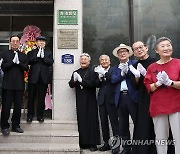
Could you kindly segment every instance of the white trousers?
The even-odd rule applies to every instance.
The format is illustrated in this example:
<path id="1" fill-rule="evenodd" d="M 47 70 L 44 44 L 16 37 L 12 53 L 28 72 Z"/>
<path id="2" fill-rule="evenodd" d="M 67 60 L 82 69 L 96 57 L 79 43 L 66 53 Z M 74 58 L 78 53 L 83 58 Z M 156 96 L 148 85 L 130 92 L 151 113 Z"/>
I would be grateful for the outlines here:
<path id="1" fill-rule="evenodd" d="M 175 142 L 175 154 L 179 154 L 180 152 L 180 112 L 177 112 L 172 114 L 166 115 L 162 115 L 154 117 L 153 118 L 154 128 L 156 136 L 156 142 L 157 154 L 167 154 L 167 146 L 166 142 L 164 145 L 164 141 L 168 141 L 167 140 L 169 136 L 169 128 L 171 128 L 173 139 Z"/>

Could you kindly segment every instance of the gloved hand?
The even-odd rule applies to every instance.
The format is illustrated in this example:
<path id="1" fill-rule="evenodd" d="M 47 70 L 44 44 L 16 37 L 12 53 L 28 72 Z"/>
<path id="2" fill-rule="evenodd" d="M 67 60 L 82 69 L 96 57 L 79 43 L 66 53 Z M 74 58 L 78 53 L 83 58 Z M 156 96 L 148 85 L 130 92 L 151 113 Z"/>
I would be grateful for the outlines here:
<path id="1" fill-rule="evenodd" d="M 41 48 L 41 58 L 44 58 L 44 48 Z"/>
<path id="2" fill-rule="evenodd" d="M 13 59 L 13 61 L 15 64 L 19 64 L 20 62 L 19 61 L 18 54 L 15 50 L 14 54 L 15 52 L 15 55 Z"/>
<path id="3" fill-rule="evenodd" d="M 3 59 L 2 57 L 0 60 L 0 66 L 1 66 Z"/>
<path id="4" fill-rule="evenodd" d="M 75 82 L 78 80 L 78 73 L 76 72 L 73 73 L 73 78 Z"/>
<path id="5" fill-rule="evenodd" d="M 121 68 L 121 76 L 125 76 L 123 75 L 127 74 L 128 70 L 129 70 L 127 61 L 126 63 L 120 63 L 118 67 L 120 70 Z"/>
<path id="6" fill-rule="evenodd" d="M 16 64 L 19 64 L 20 63 L 17 51 L 16 53 Z"/>
<path id="7" fill-rule="evenodd" d="M 156 76 L 157 82 L 155 83 L 157 87 L 161 86 L 164 82 L 162 78 L 162 72 L 159 72 Z"/>
<path id="8" fill-rule="evenodd" d="M 81 76 L 77 73 L 77 80 L 80 82 L 82 82 L 82 80 Z"/>
<path id="9" fill-rule="evenodd" d="M 14 62 L 12 63 L 16 63 L 16 55 L 17 57 L 16 53 L 18 52 L 14 51 L 15 55 L 12 61 Z"/>
<path id="10" fill-rule="evenodd" d="M 38 52 L 37 55 L 38 59 L 41 55 L 41 49 L 43 48 L 40 47 Z"/>
<path id="11" fill-rule="evenodd" d="M 128 66 L 125 65 L 121 70 L 121 76 L 125 76 L 123 75 L 127 74 L 128 70 L 129 70 Z"/>
<path id="12" fill-rule="evenodd" d="M 138 63 L 137 66 L 137 70 L 144 76 L 145 76 L 147 71 L 146 70 L 141 63 Z"/>
<path id="13" fill-rule="evenodd" d="M 103 77 L 105 74 L 106 73 L 103 67 L 102 66 L 98 66 L 94 68 L 94 71 L 98 73 L 100 77 Z"/>
<path id="14" fill-rule="evenodd" d="M 162 76 L 161 76 L 163 80 L 164 85 L 170 86 L 172 83 L 172 81 L 169 77 L 165 71 L 162 71 Z"/>
<path id="15" fill-rule="evenodd" d="M 132 73 L 133 73 L 136 78 L 139 78 L 140 76 L 140 71 L 136 69 L 131 65 L 130 64 L 129 68 Z"/>

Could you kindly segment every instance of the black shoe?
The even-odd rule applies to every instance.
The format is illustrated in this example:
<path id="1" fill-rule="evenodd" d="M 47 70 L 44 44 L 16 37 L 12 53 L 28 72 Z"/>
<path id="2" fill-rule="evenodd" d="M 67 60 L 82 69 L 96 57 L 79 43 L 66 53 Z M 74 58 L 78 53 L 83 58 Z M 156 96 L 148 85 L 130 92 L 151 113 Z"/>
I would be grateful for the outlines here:
<path id="1" fill-rule="evenodd" d="M 131 154 L 131 150 L 129 149 L 125 149 L 119 154 Z"/>
<path id="2" fill-rule="evenodd" d="M 91 145 L 89 149 L 90 149 L 91 152 L 96 151 L 97 151 L 97 146 L 95 145 Z"/>
<path id="3" fill-rule="evenodd" d="M 44 118 L 42 117 L 38 117 L 37 120 L 42 123 L 43 121 L 44 123 Z"/>
<path id="4" fill-rule="evenodd" d="M 7 129 L 1 129 L 1 131 L 4 136 L 8 136 L 10 133 L 10 132 L 9 128 L 5 128 Z"/>
<path id="5" fill-rule="evenodd" d="M 19 127 L 17 128 L 12 128 L 12 132 L 21 133 L 25 132 Z"/>
<path id="6" fill-rule="evenodd" d="M 101 151 L 106 151 L 110 150 L 110 147 L 108 143 L 106 143 L 101 147 L 98 149 Z"/>
<path id="7" fill-rule="evenodd" d="M 112 154 L 119 154 L 120 150 L 119 146 L 118 148 L 112 149 Z"/>

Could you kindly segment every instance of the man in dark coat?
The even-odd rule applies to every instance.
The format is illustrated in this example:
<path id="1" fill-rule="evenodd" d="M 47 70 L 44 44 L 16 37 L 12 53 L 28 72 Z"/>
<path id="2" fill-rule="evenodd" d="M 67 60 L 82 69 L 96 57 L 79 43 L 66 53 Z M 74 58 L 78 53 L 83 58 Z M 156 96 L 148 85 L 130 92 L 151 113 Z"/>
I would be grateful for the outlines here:
<path id="1" fill-rule="evenodd" d="M 111 77 L 111 82 L 115 84 L 116 84 L 115 100 L 115 104 L 117 107 L 118 117 L 119 117 L 120 137 L 121 137 L 123 142 L 122 141 L 123 151 L 119 154 L 131 154 L 131 146 L 129 145 L 129 141 L 131 141 L 130 133 L 129 128 L 129 115 L 131 116 L 133 123 L 135 123 L 136 117 L 138 93 L 135 88 L 133 75 L 130 71 L 131 66 L 136 63 L 136 60 L 130 60 L 129 57 L 133 55 L 133 51 L 132 51 L 131 47 L 128 46 L 124 44 L 119 44 L 121 45 L 113 50 L 113 55 L 119 58 L 120 64 L 116 66 L 114 66 Z"/>
<path id="2" fill-rule="evenodd" d="M 119 136 L 119 124 L 118 120 L 117 109 L 114 102 L 115 90 L 115 88 L 116 84 L 112 84 L 111 81 L 111 75 L 112 69 L 110 66 L 110 57 L 107 55 L 101 55 L 99 59 L 100 63 L 100 65 L 94 68 L 95 72 L 97 72 L 99 81 L 98 85 L 99 89 L 98 96 L 97 102 L 98 101 L 100 117 L 101 121 L 102 135 L 103 135 L 104 145 L 98 150 L 103 151 L 111 150 L 109 145 L 108 142 L 110 138 L 109 125 L 109 121 L 110 120 L 111 125 L 113 134 L 113 136 Z M 109 120 L 108 121 L 108 116 L 109 118 Z"/>
<path id="3" fill-rule="evenodd" d="M 11 36 L 10 41 L 11 50 L 4 52 L 2 56 L 3 60 L 1 67 L 4 73 L 2 87 L 3 91 L 2 100 L 1 123 L 1 130 L 3 135 L 9 135 L 10 131 L 9 129 L 10 125 L 9 126 L 8 119 L 9 119 L 12 102 L 14 102 L 14 109 L 12 119 L 11 118 L 12 124 L 12 131 L 19 133 L 23 133 L 23 131 L 20 127 L 20 125 L 21 109 L 25 85 L 24 84 L 24 71 L 28 70 L 27 60 L 27 56 L 23 53 L 19 51 L 20 42 L 20 38 L 17 36 Z"/>
<path id="4" fill-rule="evenodd" d="M 69 82 L 69 86 L 76 89 L 76 99 L 77 117 L 79 136 L 79 142 L 80 148 L 88 148 L 92 151 L 96 151 L 97 149 L 96 145 L 101 143 L 100 142 L 100 134 L 99 129 L 98 114 L 98 110 L 96 98 L 96 83 L 97 77 L 95 72 L 89 68 L 90 60 L 90 55 L 86 53 L 82 53 L 80 57 L 80 64 L 81 68 L 73 72 L 71 79 Z"/>
<path id="5" fill-rule="evenodd" d="M 36 94 L 38 91 L 38 101 L 36 113 L 37 119 L 40 122 L 44 122 L 44 118 L 43 115 L 45 107 L 45 98 L 48 85 L 48 83 L 50 83 L 50 75 L 49 67 L 54 63 L 51 51 L 46 47 L 46 39 L 44 36 L 40 36 L 36 38 L 37 44 L 37 48 L 29 52 L 28 53 L 28 63 L 30 66 L 30 68 L 28 78 L 28 107 L 27 122 L 32 122 L 33 118 L 35 114 L 34 107 L 34 103 Z"/>

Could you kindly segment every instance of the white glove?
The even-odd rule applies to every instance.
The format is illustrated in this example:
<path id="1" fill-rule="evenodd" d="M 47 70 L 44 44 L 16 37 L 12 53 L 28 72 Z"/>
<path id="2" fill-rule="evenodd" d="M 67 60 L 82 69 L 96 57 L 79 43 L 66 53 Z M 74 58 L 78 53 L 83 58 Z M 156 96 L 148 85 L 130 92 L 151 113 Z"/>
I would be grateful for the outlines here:
<path id="1" fill-rule="evenodd" d="M 43 48 L 40 47 L 38 52 L 37 55 L 38 59 L 41 55 L 41 49 Z"/>
<path id="2" fill-rule="evenodd" d="M 14 51 L 15 55 L 12 61 L 14 62 L 12 63 L 16 63 L 16 55 L 17 57 L 16 53 L 18 52 Z"/>
<path id="3" fill-rule="evenodd" d="M 159 72 L 156 76 L 157 82 L 155 83 L 158 88 L 160 86 L 164 83 L 162 77 L 162 72 Z"/>
<path id="4" fill-rule="evenodd" d="M 17 57 L 16 55 L 16 64 L 19 64 L 20 63 L 18 55 L 18 53 L 16 53 Z"/>
<path id="5" fill-rule="evenodd" d="M 163 80 L 164 85 L 170 86 L 172 83 L 172 81 L 169 77 L 165 71 L 162 71 L 162 76 L 161 76 Z"/>
<path id="6" fill-rule="evenodd" d="M 121 76 L 125 76 L 123 75 L 127 74 L 128 70 L 129 70 L 127 61 L 126 63 L 120 63 L 118 67 L 120 70 L 121 68 Z"/>
<path id="7" fill-rule="evenodd" d="M 132 73 L 133 73 L 136 78 L 139 78 L 140 76 L 140 71 L 136 69 L 131 65 L 130 64 L 129 68 Z"/>
<path id="8" fill-rule="evenodd" d="M 41 58 L 44 58 L 44 48 L 41 48 Z"/>
<path id="9" fill-rule="evenodd" d="M 125 65 L 121 70 L 121 76 L 125 76 L 123 75 L 127 74 L 128 70 L 129 70 L 128 66 Z"/>
<path id="10" fill-rule="evenodd" d="M 2 57 L 0 60 L 0 66 L 1 66 L 3 59 Z"/>
<path id="11" fill-rule="evenodd" d="M 94 68 L 95 73 L 96 71 L 102 78 L 104 76 L 106 72 L 105 71 L 103 67 L 102 66 L 98 66 Z"/>
<path id="12" fill-rule="evenodd" d="M 99 78 L 103 78 L 104 76 L 105 75 L 99 74 Z"/>
<path id="13" fill-rule="evenodd" d="M 80 82 L 82 82 L 82 80 L 81 76 L 77 73 L 77 80 Z"/>
<path id="14" fill-rule="evenodd" d="M 18 53 L 17 52 L 13 52 L 15 53 L 14 59 L 13 57 L 13 62 L 17 64 L 21 63 L 20 62 L 18 57 Z"/>
<path id="15" fill-rule="evenodd" d="M 137 66 L 137 70 L 144 76 L 145 76 L 147 71 L 146 70 L 141 63 L 138 63 Z"/>
<path id="16" fill-rule="evenodd" d="M 78 80 L 78 73 L 76 72 L 73 73 L 73 78 L 75 82 Z"/>

